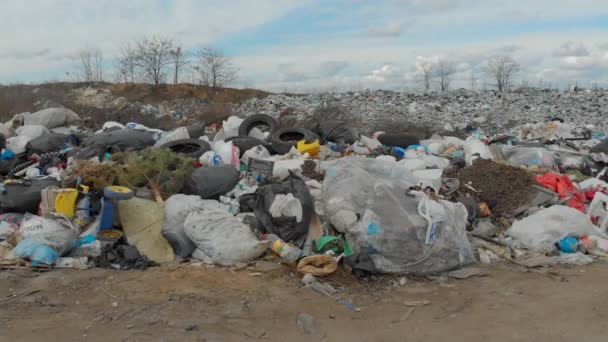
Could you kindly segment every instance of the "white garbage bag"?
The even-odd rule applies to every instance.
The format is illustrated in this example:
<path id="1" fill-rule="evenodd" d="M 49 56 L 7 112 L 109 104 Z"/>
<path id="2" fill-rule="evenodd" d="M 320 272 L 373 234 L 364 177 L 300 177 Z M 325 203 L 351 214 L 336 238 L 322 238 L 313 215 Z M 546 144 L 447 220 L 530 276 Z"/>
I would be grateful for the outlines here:
<path id="1" fill-rule="evenodd" d="M 25 152 L 27 144 L 33 138 L 26 136 L 15 136 L 17 137 L 8 138 L 7 141 L 6 148 L 11 150 L 16 154 L 20 154 Z"/>
<path id="2" fill-rule="evenodd" d="M 221 158 L 222 164 L 227 165 L 232 165 L 236 167 L 240 166 L 240 161 L 239 156 L 240 152 L 238 147 L 234 146 L 232 141 L 227 142 L 223 141 L 218 141 L 213 144 L 213 151 L 217 153 Z"/>
<path id="3" fill-rule="evenodd" d="M 61 255 L 67 252 L 73 248 L 78 238 L 78 230 L 66 219 L 59 218 L 55 219 L 50 219 L 37 216 L 32 216 L 31 218 L 24 221 L 19 228 L 19 233 L 23 239 L 31 239 L 37 242 L 44 244 L 53 248 Z"/>
<path id="4" fill-rule="evenodd" d="M 39 111 L 27 116 L 24 116 L 25 120 L 25 125 L 41 125 L 49 129 L 65 126 L 70 126 L 71 124 L 75 124 L 80 121 L 80 117 L 76 113 L 69 109 L 65 108 L 48 108 L 43 110 Z"/>
<path id="5" fill-rule="evenodd" d="M 205 200 L 203 209 L 198 209 L 188 215 L 184 223 L 185 233 L 197 247 L 192 256 L 204 262 L 222 265 L 231 265 L 256 259 L 266 252 L 267 246 L 267 241 L 259 241 L 248 226 L 242 223 L 230 213 L 227 206 L 213 200 Z"/>
<path id="6" fill-rule="evenodd" d="M 199 196 L 194 195 L 174 194 L 165 201 L 164 211 L 165 209 L 165 221 L 163 227 L 162 234 L 172 246 L 175 254 L 185 258 L 191 255 L 196 247 L 193 242 L 189 239 L 184 230 L 184 223 L 188 214 L 197 210 L 205 208 L 205 201 Z"/>
<path id="7" fill-rule="evenodd" d="M 235 136 L 238 136 L 238 131 L 241 124 L 244 120 L 240 118 L 235 116 L 230 116 L 227 120 L 223 121 L 223 125 L 224 137 L 227 138 Z"/>
<path id="8" fill-rule="evenodd" d="M 587 235 L 590 236 L 598 236 L 606 238 L 605 234 L 592 224 L 585 214 L 576 209 L 560 205 L 557 205 L 541 210 L 521 220 L 517 221 L 507 230 L 507 234 L 520 242 L 526 247 L 531 250 L 546 253 L 556 250 L 555 243 L 567 236 L 574 236 L 579 237 Z"/>
<path id="9" fill-rule="evenodd" d="M 49 130 L 44 126 L 40 125 L 27 125 L 19 127 L 15 130 L 15 132 L 18 136 L 26 136 L 32 138 L 40 137 L 41 136 L 47 134 L 49 134 Z"/>

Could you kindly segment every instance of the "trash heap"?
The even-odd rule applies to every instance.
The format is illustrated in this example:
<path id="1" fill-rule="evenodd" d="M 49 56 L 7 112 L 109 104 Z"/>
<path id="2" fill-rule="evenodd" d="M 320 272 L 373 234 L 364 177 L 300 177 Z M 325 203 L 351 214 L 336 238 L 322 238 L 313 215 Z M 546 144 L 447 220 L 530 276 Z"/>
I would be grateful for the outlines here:
<path id="1" fill-rule="evenodd" d="M 557 264 L 585 264 L 608 257 L 608 187 L 606 171 L 608 141 L 604 132 L 580 129 L 557 118 L 548 122 L 521 125 L 497 134 L 473 126 L 458 131 L 448 125 L 441 133 L 420 138 L 420 134 L 379 132 L 367 137 L 344 121 L 311 122 L 309 127 L 282 127 L 274 117 L 262 114 L 229 118 L 219 126 L 190 125 L 165 132 L 135 123 L 106 122 L 98 132 L 78 129 L 79 115 L 65 108 L 52 108 L 26 115 L 19 115 L 0 127 L 1 139 L 0 173 L 4 178 L 0 190 L 0 268 L 30 267 L 44 270 L 54 267 L 140 269 L 177 260 L 190 260 L 225 266 L 242 265 L 271 254 L 306 275 L 306 286 L 322 288 L 314 277 L 328 276 L 341 268 L 361 278 L 375 274 L 439 274 L 477 263 L 490 264 L 502 261 L 530 267 Z"/>

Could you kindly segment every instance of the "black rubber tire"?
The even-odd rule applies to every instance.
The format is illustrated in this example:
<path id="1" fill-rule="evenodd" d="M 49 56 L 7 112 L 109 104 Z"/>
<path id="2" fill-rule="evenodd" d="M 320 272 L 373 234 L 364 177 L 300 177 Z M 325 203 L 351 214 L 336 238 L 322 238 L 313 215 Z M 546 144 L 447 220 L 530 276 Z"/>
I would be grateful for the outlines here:
<path id="1" fill-rule="evenodd" d="M 260 145 L 264 147 L 271 153 L 273 151 L 271 146 L 268 142 L 252 137 L 245 137 L 237 136 L 235 137 L 231 137 L 224 140 L 227 142 L 232 141 L 233 145 L 238 147 L 240 151 L 240 157 L 242 157 L 244 153 L 248 150 L 252 148 Z"/>
<path id="2" fill-rule="evenodd" d="M 280 128 L 271 136 L 271 140 L 270 142 L 273 150 L 278 154 L 285 154 L 289 152 L 291 148 L 295 146 L 298 141 L 304 140 L 308 143 L 312 142 L 318 139 L 320 142 L 320 138 L 317 134 L 310 130 L 305 128 Z"/>
<path id="3" fill-rule="evenodd" d="M 201 156 L 206 152 L 211 150 L 211 146 L 205 141 L 198 139 L 181 139 L 166 143 L 160 146 L 160 148 L 168 148 L 174 152 L 186 155 L 192 158 L 197 159 Z"/>
<path id="4" fill-rule="evenodd" d="M 277 120 L 272 117 L 268 115 L 262 114 L 255 114 L 244 119 L 244 120 L 239 127 L 238 135 L 242 137 L 248 137 L 249 133 L 253 128 L 258 126 L 263 125 L 267 126 L 269 134 L 267 140 L 272 136 L 279 126 Z"/>
<path id="5" fill-rule="evenodd" d="M 411 134 L 387 133 L 378 136 L 378 141 L 386 146 L 407 148 L 409 146 L 414 145 L 418 145 L 420 141 L 419 138 Z"/>

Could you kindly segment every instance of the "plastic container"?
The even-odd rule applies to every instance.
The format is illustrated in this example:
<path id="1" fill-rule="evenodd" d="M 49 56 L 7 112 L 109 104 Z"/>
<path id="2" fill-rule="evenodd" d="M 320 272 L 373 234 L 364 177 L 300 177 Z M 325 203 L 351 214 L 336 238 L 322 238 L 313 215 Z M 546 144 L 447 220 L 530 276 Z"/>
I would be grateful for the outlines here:
<path id="1" fill-rule="evenodd" d="M 306 140 L 302 140 L 297 142 L 296 147 L 299 152 L 303 154 L 307 153 L 312 157 L 314 157 L 319 153 L 320 149 L 320 144 L 318 139 L 314 139 L 316 140 L 311 143 L 306 143 Z"/>
<path id="2" fill-rule="evenodd" d="M 304 256 L 303 251 L 299 248 L 291 244 L 287 243 L 281 239 L 277 235 L 271 234 L 264 234 L 261 238 L 269 241 L 269 248 L 271 249 L 284 260 L 290 262 L 296 262 Z"/>

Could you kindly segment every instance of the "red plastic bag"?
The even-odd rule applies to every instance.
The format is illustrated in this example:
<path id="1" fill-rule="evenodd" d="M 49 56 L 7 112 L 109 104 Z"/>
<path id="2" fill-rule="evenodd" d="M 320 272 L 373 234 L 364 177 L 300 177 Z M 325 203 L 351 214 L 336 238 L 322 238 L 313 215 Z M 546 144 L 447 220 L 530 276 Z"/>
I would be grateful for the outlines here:
<path id="1" fill-rule="evenodd" d="M 543 186 L 557 193 L 558 193 L 560 199 L 571 197 L 568 203 L 570 207 L 580 210 L 581 212 L 585 212 L 585 208 L 584 205 L 587 201 L 585 194 L 575 187 L 571 179 L 566 175 L 560 175 L 552 173 L 545 173 L 544 175 L 536 177 L 537 182 Z"/>

